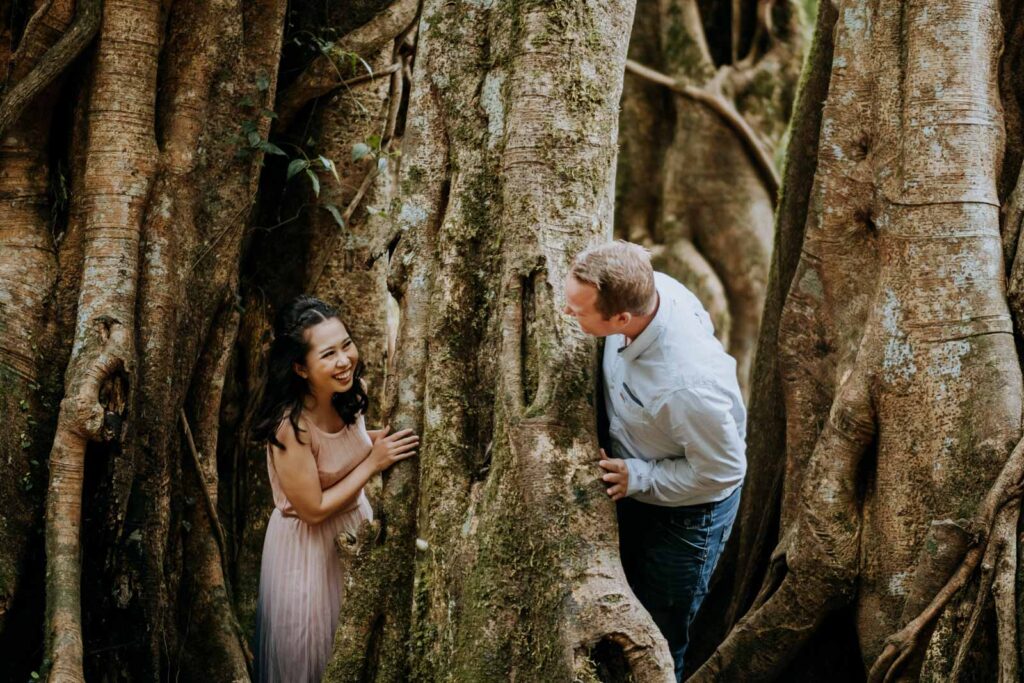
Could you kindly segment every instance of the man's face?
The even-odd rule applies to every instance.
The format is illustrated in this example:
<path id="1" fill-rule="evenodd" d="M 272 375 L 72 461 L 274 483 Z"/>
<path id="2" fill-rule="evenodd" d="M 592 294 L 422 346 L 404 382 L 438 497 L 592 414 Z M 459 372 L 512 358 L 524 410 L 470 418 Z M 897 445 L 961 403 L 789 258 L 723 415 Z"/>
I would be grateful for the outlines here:
<path id="1" fill-rule="evenodd" d="M 599 291 L 592 285 L 578 281 L 574 276 L 570 275 L 566 277 L 565 288 L 566 305 L 563 310 L 566 314 L 575 318 L 583 332 L 596 337 L 604 337 L 621 332 L 623 323 L 621 314 L 606 319 L 596 306 Z"/>

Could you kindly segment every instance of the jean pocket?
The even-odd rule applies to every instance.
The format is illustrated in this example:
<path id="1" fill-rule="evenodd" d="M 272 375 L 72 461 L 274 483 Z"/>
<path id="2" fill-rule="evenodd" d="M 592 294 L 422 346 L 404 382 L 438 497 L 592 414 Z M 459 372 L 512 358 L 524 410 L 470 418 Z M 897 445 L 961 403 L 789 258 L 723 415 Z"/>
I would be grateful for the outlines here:
<path id="1" fill-rule="evenodd" d="M 699 576 L 713 541 L 710 525 L 699 525 L 698 520 L 669 518 L 657 530 L 663 535 L 661 549 L 662 561 L 668 566 L 672 566 L 682 576 Z M 686 586 L 694 583 L 694 579 L 685 579 Z"/>
<path id="2" fill-rule="evenodd" d="M 668 526 L 682 530 L 705 530 L 710 528 L 712 524 L 712 512 L 710 509 L 690 510 L 684 508 L 671 509 L 666 521 Z"/>

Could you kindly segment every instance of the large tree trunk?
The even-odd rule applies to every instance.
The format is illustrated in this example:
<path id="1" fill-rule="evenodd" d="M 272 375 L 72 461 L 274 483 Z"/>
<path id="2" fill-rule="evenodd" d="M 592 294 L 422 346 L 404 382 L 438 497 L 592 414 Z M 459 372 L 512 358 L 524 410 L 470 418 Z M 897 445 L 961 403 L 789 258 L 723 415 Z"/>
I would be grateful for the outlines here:
<path id="1" fill-rule="evenodd" d="M 824 4 L 797 114 L 777 232 L 777 249 L 751 407 L 751 484 L 741 517 L 739 570 L 733 591 L 735 613 L 749 610 L 693 680 L 771 680 L 789 663 L 805 673 L 828 651 L 804 646 L 817 630 L 856 634 L 864 669 L 852 675 L 905 680 L 1018 680 L 1020 657 L 1014 587 L 1022 453 L 1019 449 L 1022 386 L 1011 315 L 1019 321 L 1017 305 L 1008 306 L 1006 264 L 1016 260 L 1019 211 L 1020 142 L 1007 142 L 1004 130 L 1020 131 L 1019 87 L 1010 74 L 1020 58 L 1019 3 L 951 3 L 935 15 L 926 3 L 842 2 L 835 12 Z M 778 533 L 779 543 L 766 566 L 765 540 Z M 755 599 L 747 576 L 765 577 Z"/>
<path id="2" fill-rule="evenodd" d="M 632 669 L 640 680 L 667 680 L 672 670 L 665 646 L 626 586 L 618 560 L 612 508 L 601 494 L 594 475 L 593 349 L 556 309 L 570 255 L 609 232 L 616 135 L 615 114 L 632 4 L 624 2 L 601 7 L 426 2 L 420 22 L 415 79 L 404 141 L 397 220 L 401 236 L 392 259 L 391 287 L 402 308 L 402 322 L 389 402 L 392 425 L 417 427 L 424 439 L 419 462 L 400 465 L 385 478 L 380 519 L 342 545 L 352 572 L 328 680 L 568 680 L 606 669 Z"/>

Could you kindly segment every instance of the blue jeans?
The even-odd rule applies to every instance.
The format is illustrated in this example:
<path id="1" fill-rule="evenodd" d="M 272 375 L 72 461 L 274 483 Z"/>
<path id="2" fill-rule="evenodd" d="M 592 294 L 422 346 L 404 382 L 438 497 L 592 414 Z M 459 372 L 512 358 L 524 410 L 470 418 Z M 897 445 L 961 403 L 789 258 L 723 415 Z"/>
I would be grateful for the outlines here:
<path id="1" fill-rule="evenodd" d="M 646 504 L 627 498 L 617 504 L 621 560 L 631 588 L 652 617 L 666 639 L 674 660 L 676 680 L 682 682 L 684 657 L 688 644 L 688 630 L 708 590 L 709 581 L 730 533 L 739 507 L 740 488 L 721 501 L 691 506 L 667 507 Z"/>

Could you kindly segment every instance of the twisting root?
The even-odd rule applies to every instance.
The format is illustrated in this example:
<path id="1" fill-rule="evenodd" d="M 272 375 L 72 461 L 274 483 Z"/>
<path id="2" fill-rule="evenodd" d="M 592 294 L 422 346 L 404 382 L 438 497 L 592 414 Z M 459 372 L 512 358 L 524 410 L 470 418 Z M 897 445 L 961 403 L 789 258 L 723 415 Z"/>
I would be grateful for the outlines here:
<path id="1" fill-rule="evenodd" d="M 952 598 L 967 582 L 983 555 L 985 547 L 980 545 L 974 547 L 969 551 L 954 575 L 940 591 L 925 610 L 898 632 L 887 639 L 885 648 L 872 667 L 868 679 L 869 683 L 886 682 L 893 680 L 919 646 L 924 644 L 922 635 Z"/>
<path id="2" fill-rule="evenodd" d="M 218 515 L 215 503 L 211 497 L 209 485 L 201 463 L 201 459 L 185 412 L 183 408 L 179 412 L 179 417 L 184 431 L 203 495 L 205 507 L 219 552 L 223 571 L 227 576 L 227 545 L 223 528 Z"/>
<path id="3" fill-rule="evenodd" d="M 33 41 L 35 32 L 38 31 L 51 7 L 53 4 L 53 0 L 44 0 L 36 9 L 33 14 L 26 23 L 23 30 L 21 39 L 17 48 L 9 61 L 13 64 L 22 58 L 26 49 Z"/>
<path id="4" fill-rule="evenodd" d="M 681 85 L 670 77 L 655 70 L 631 60 L 626 60 L 626 70 L 649 81 L 663 85 L 678 94 L 701 103 L 714 113 L 730 128 L 740 141 L 758 172 L 773 203 L 777 200 L 780 181 L 771 156 L 759 141 L 757 135 L 746 121 L 726 99 L 715 93 L 690 85 Z"/>
<path id="5" fill-rule="evenodd" d="M 46 503 L 47 605 L 47 646 L 51 664 L 48 680 L 57 683 L 84 681 L 81 603 L 81 537 L 82 497 L 86 449 L 89 442 L 110 442 L 120 438 L 120 427 L 126 412 L 133 357 L 130 330 L 119 321 L 101 317 L 82 334 L 84 351 L 68 366 L 68 394 L 62 401 L 50 459 L 50 478 Z"/>
<path id="6" fill-rule="evenodd" d="M 708 660 L 688 679 L 693 683 L 741 680 L 748 681 L 773 681 L 831 611 L 849 602 L 854 597 L 860 541 L 860 526 L 849 526 L 848 520 L 859 520 L 854 482 L 863 456 L 876 433 L 875 413 L 868 392 L 867 376 L 854 370 L 840 388 L 826 424 L 812 454 L 802 486 L 801 507 L 795 525 L 780 542 L 772 558 L 772 566 L 756 605 L 737 624 Z"/>
<path id="7" fill-rule="evenodd" d="M 31 101 L 67 68 L 92 40 L 100 27 L 102 4 L 101 0 L 78 1 L 75 20 L 71 26 L 54 46 L 50 48 L 36 66 L 20 81 L 10 89 L 0 105 L 0 135 L 4 132 L 20 115 Z"/>
<path id="8" fill-rule="evenodd" d="M 1007 504 L 1020 496 L 1024 478 L 1024 439 L 1015 446 L 996 480 L 983 500 L 976 517 L 979 533 L 976 545 L 969 549 L 957 569 L 924 610 L 899 631 L 888 638 L 884 649 L 871 668 L 868 679 L 870 683 L 887 682 L 895 679 L 901 669 L 926 639 L 922 638 L 950 601 L 967 583 L 982 560 L 987 554 L 988 542 L 994 533 L 997 515 Z"/>
<path id="9" fill-rule="evenodd" d="M 1020 498 L 1005 509 L 1011 512 L 1004 518 L 1000 518 L 1000 541 L 1006 544 L 996 563 L 996 575 L 993 588 L 997 625 L 997 636 L 999 667 L 999 683 L 1013 683 L 1020 680 L 1019 670 L 1016 589 L 1016 577 L 1018 557 L 1018 541 L 1016 531 L 1021 510 Z"/>
<path id="10" fill-rule="evenodd" d="M 385 155 L 391 152 L 396 130 L 399 110 L 402 99 L 404 83 L 399 69 L 391 71 L 391 82 L 388 97 L 388 111 L 383 135 L 381 139 L 381 154 Z M 311 291 L 316 289 L 335 250 L 336 244 L 346 232 L 334 231 L 326 245 L 320 250 L 318 259 L 309 267 L 310 277 L 306 288 Z M 342 224 L 347 231 L 352 217 L 362 202 L 380 171 L 379 164 L 373 164 L 365 174 L 355 194 L 348 204 L 341 217 Z M 370 265 L 382 253 L 376 256 L 371 255 Z M 401 67 L 402 61 L 391 65 Z"/>
<path id="11" fill-rule="evenodd" d="M 773 595 L 777 592 L 785 578 L 787 569 L 785 550 L 789 542 L 785 539 L 773 550 L 770 560 L 768 571 L 760 589 L 749 609 L 750 613 L 760 608 Z"/>
<path id="12" fill-rule="evenodd" d="M 993 589 L 996 573 L 996 565 L 1005 552 L 1008 544 L 1014 542 L 1017 512 L 1018 508 L 1013 505 L 1007 505 L 1001 509 L 995 521 L 993 530 L 981 563 L 981 579 L 968 625 L 961 637 L 950 678 L 952 680 L 958 680 L 985 608 L 988 603 L 989 593 Z M 1008 524 L 1012 519 L 1012 526 L 1007 530 Z"/>
<path id="13" fill-rule="evenodd" d="M 276 109 L 279 118 L 275 124 L 276 130 L 284 130 L 304 106 L 313 99 L 323 96 L 344 85 L 351 85 L 365 79 L 357 78 L 348 83 L 334 61 L 345 61 L 353 54 L 361 57 L 375 52 L 387 43 L 408 33 L 417 16 L 419 4 L 418 0 L 397 0 L 364 25 L 345 36 L 331 52 L 320 56 L 311 63 L 287 90 L 280 94 Z M 366 80 L 385 75 L 391 71 L 368 74 Z"/>

